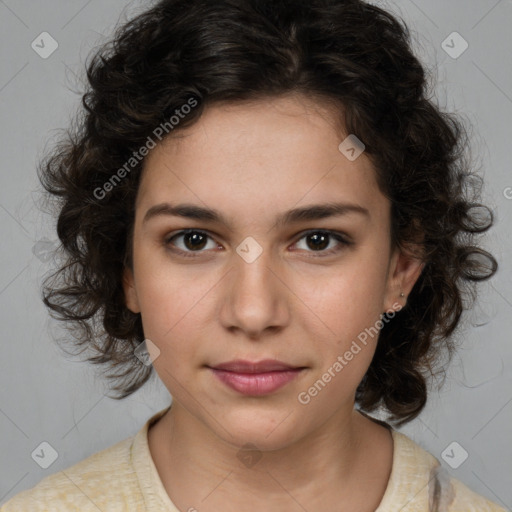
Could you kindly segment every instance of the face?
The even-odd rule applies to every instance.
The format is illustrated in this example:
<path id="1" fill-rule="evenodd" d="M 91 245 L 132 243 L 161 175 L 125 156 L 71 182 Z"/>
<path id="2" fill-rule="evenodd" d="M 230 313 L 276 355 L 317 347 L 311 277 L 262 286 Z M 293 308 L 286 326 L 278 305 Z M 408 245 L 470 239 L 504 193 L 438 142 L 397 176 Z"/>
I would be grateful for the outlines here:
<path id="1" fill-rule="evenodd" d="M 390 246 L 390 203 L 378 188 L 373 167 L 364 152 L 352 162 L 337 148 L 345 138 L 329 109 L 298 95 L 257 102 L 219 105 L 208 108 L 197 123 L 157 146 L 147 157 L 137 196 L 133 246 L 133 270 L 125 270 L 124 287 L 128 309 L 141 315 L 145 336 L 161 351 L 152 364 L 179 408 L 224 441 L 240 447 L 250 441 L 262 450 L 279 448 L 304 438 L 326 423 L 352 415 L 355 392 L 371 361 L 378 337 L 374 331 L 383 312 L 397 310 L 404 303 L 399 294 L 409 292 L 420 272 L 420 264 Z M 276 359 L 287 367 L 220 366 L 238 360 L 255 363 Z"/>

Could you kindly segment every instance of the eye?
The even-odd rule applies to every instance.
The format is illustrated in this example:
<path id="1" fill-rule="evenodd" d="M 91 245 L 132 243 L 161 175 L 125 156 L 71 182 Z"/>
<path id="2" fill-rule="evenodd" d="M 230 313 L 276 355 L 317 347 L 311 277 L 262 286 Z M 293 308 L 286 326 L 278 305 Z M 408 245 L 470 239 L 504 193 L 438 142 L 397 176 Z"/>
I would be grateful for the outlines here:
<path id="1" fill-rule="evenodd" d="M 186 257 L 197 257 L 196 253 L 204 252 L 209 249 L 215 249 L 220 247 L 209 234 L 203 231 L 192 229 L 184 230 L 166 238 L 163 244 L 170 249 L 170 250 Z M 341 233 L 325 230 L 310 230 L 302 235 L 296 245 L 302 240 L 306 240 L 306 252 L 321 253 L 313 256 L 328 256 L 343 250 L 346 246 L 353 245 Z M 338 243 L 326 250 L 334 241 Z M 181 239 L 181 244 L 175 242 Z M 207 246 L 210 240 L 210 247 Z"/>
<path id="2" fill-rule="evenodd" d="M 301 237 L 298 241 L 304 240 L 307 242 L 305 243 L 307 252 L 323 253 L 318 256 L 330 255 L 341 251 L 343 248 L 352 244 L 343 236 L 339 233 L 331 231 L 319 230 L 310 230 Z M 329 247 L 334 240 L 338 243 L 328 250 L 324 250 Z"/>
<path id="3" fill-rule="evenodd" d="M 166 238 L 165 243 L 166 246 L 174 246 L 170 249 L 181 253 L 185 256 L 195 256 L 187 253 L 200 252 L 204 252 L 203 249 L 216 249 L 218 246 L 208 234 L 202 231 L 189 229 L 182 231 L 170 237 Z M 179 244 L 173 242 L 178 239 L 182 239 L 183 242 L 180 248 Z M 211 246 L 207 247 L 209 238 L 211 241 Z M 172 248 L 177 246 L 177 249 Z"/>

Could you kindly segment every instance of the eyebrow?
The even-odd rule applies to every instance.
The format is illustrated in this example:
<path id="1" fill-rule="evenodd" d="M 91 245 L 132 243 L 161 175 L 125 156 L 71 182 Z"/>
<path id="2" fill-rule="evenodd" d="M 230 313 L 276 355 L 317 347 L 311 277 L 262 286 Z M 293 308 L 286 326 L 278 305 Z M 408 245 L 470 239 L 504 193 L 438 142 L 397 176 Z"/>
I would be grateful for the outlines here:
<path id="1" fill-rule="evenodd" d="M 370 212 L 365 208 L 356 204 L 346 203 L 326 203 L 324 204 L 316 204 L 304 207 L 295 208 L 279 215 L 276 220 L 276 225 L 281 226 L 300 222 L 316 220 L 356 213 L 370 218 Z M 169 203 L 162 203 L 149 208 L 144 217 L 143 224 L 147 223 L 151 219 L 161 216 L 173 216 L 229 226 L 229 222 L 224 217 L 221 213 L 216 210 L 191 204 L 181 204 L 173 205 Z"/>

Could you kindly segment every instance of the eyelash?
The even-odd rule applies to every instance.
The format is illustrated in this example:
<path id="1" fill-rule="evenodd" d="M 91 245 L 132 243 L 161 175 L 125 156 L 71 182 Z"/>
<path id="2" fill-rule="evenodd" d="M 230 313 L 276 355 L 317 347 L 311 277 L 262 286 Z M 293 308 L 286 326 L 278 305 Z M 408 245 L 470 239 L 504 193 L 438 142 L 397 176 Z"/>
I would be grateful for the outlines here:
<path id="1" fill-rule="evenodd" d="M 340 243 L 334 249 L 317 251 L 307 251 L 313 253 L 313 255 L 308 257 L 323 257 L 330 256 L 339 252 L 344 248 L 353 244 L 353 242 L 349 242 L 342 234 L 335 231 L 316 229 L 318 230 L 309 230 L 303 233 L 301 237 L 294 243 L 294 245 L 307 236 L 314 234 L 320 234 L 327 235 Z M 165 238 L 164 245 L 170 250 L 175 253 L 179 253 L 182 257 L 198 258 L 201 253 L 206 252 L 205 250 L 193 251 L 184 251 L 171 246 L 171 242 L 178 237 L 193 233 L 198 233 L 204 235 L 213 240 L 213 237 L 208 232 L 196 229 L 186 229 Z M 314 254 L 316 252 L 320 254 Z"/>

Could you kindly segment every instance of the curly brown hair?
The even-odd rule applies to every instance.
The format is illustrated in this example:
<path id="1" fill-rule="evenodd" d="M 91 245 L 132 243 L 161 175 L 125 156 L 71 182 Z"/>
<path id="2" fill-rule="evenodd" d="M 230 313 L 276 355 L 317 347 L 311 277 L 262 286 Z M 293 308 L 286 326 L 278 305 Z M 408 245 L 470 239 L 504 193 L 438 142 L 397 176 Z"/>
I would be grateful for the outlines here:
<path id="1" fill-rule="evenodd" d="M 118 28 L 110 43 L 103 45 L 86 65 L 88 83 L 76 125 L 39 166 L 40 181 L 54 203 L 58 215 L 57 230 L 64 256 L 63 264 L 44 281 L 43 299 L 54 317 L 66 321 L 74 336 L 73 346 L 91 350 L 86 360 L 105 365 L 117 400 L 132 394 L 146 382 L 154 369 L 134 358 L 134 349 L 145 339 L 140 316 L 127 309 L 122 284 L 123 269 L 132 265 L 132 237 L 135 199 L 144 159 L 138 154 L 162 125 L 176 132 L 198 121 L 205 107 L 223 101 L 259 100 L 293 92 L 329 101 L 343 119 L 347 133 L 357 134 L 373 164 L 380 190 L 391 201 L 392 243 L 401 249 L 420 239 L 425 266 L 408 299 L 407 306 L 381 329 L 374 358 L 356 393 L 356 403 L 365 412 L 383 406 L 399 426 L 418 415 L 426 403 L 428 382 L 443 355 L 451 355 L 455 345 L 453 334 L 464 311 L 475 298 L 477 282 L 493 276 L 497 269 L 496 258 L 476 244 L 476 236 L 494 224 L 492 212 L 480 203 L 481 182 L 468 155 L 468 132 L 460 118 L 442 111 L 429 97 L 427 73 L 412 51 L 410 31 L 402 19 L 359 0 L 164 0 Z M 193 98 L 197 105 L 174 126 L 168 120 Z M 115 186 L 106 186 L 117 175 Z"/>

